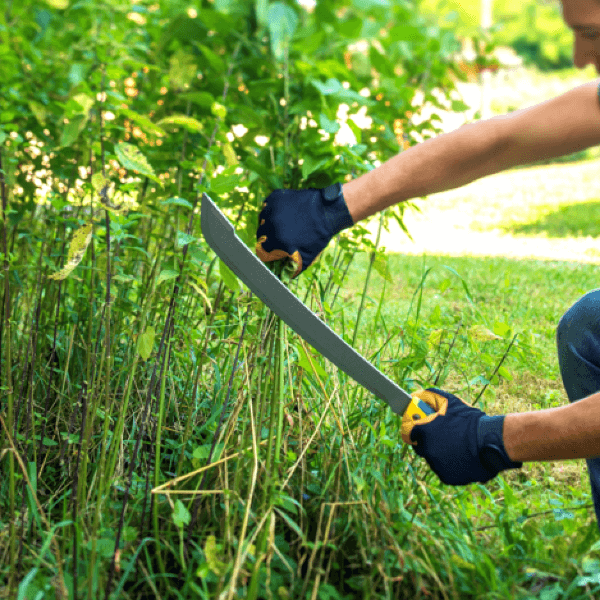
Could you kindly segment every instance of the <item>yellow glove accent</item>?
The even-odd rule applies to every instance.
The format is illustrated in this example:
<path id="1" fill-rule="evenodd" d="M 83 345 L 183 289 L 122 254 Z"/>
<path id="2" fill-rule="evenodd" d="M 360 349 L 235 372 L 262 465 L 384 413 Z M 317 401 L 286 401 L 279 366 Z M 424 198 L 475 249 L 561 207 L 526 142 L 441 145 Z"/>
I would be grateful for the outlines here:
<path id="1" fill-rule="evenodd" d="M 302 270 L 302 258 L 298 250 L 294 251 L 291 255 L 283 250 L 275 250 L 268 252 L 262 247 L 262 243 L 267 240 L 267 236 L 261 236 L 258 240 L 255 249 L 256 254 L 261 261 L 266 262 L 288 258 L 290 258 L 296 265 L 296 270 L 292 277 L 294 278 L 298 276 Z"/>
<path id="2" fill-rule="evenodd" d="M 413 427 L 417 425 L 422 425 L 431 422 L 439 415 L 445 415 L 447 410 L 448 402 L 447 398 L 430 391 L 422 390 L 411 395 L 413 399 L 402 418 L 401 431 L 402 440 L 407 444 L 415 445 L 410 438 Z M 424 402 L 432 408 L 435 412 L 427 416 L 419 407 L 420 400 Z"/>

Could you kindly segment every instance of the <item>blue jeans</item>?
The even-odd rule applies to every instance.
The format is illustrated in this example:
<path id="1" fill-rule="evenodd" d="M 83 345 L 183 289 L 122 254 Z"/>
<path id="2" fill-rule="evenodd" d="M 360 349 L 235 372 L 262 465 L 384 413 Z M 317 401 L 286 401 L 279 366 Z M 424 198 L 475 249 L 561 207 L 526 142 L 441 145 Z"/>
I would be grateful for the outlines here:
<path id="1" fill-rule="evenodd" d="M 600 390 L 600 288 L 586 294 L 575 303 L 562 317 L 559 322 L 556 334 L 559 364 L 564 387 L 571 403 L 586 397 Z M 600 526 L 600 457 L 587 460 L 593 498 L 597 519 Z"/>

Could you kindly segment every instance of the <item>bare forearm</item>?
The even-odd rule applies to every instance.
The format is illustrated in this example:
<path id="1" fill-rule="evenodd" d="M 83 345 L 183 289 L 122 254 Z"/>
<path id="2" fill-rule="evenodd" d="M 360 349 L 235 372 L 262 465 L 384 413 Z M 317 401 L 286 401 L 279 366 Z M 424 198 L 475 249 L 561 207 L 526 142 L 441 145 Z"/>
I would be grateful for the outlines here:
<path id="1" fill-rule="evenodd" d="M 583 458 L 592 458 L 600 456 L 600 392 L 572 404 L 560 407 L 531 412 L 507 415 L 504 422 L 504 445 L 511 460 L 524 462 L 539 461 L 548 461 Z"/>
<path id="2" fill-rule="evenodd" d="M 343 186 L 344 196 L 351 215 L 355 223 L 390 206 L 406 200 L 460 187 L 477 179 L 500 171 L 503 167 L 501 156 L 505 151 L 508 142 L 503 138 L 499 120 L 495 118 L 466 125 L 454 131 L 428 140 L 397 155 L 376 169 Z"/>
<path id="3" fill-rule="evenodd" d="M 426 141 L 394 157 L 376 169 L 343 186 L 344 196 L 351 215 L 355 223 L 390 206 L 403 201 L 459 187 L 478 179 L 513 167 L 567 154 L 600 144 L 600 104 L 598 100 L 598 80 L 584 84 L 562 95 L 527 109 L 466 125 L 454 131 Z"/>

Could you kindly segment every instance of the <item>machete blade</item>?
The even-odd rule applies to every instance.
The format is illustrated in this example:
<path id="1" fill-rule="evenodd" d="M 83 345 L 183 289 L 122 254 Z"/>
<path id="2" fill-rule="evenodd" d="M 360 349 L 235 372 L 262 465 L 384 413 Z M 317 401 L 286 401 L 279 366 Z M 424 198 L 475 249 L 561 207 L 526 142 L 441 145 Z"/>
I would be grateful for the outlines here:
<path id="1" fill-rule="evenodd" d="M 319 352 L 352 378 L 379 398 L 385 401 L 396 414 L 403 415 L 412 400 L 410 395 L 358 353 L 295 296 L 242 241 L 237 235 L 231 223 L 212 200 L 204 192 L 201 203 L 201 230 L 209 245 L 238 278 L 289 326 Z"/>

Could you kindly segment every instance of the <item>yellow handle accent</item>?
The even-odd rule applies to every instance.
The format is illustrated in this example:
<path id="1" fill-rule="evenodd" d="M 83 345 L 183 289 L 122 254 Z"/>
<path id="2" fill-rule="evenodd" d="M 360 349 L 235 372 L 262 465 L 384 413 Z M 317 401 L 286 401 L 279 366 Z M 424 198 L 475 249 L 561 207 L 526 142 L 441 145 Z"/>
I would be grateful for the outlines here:
<path id="1" fill-rule="evenodd" d="M 412 400 L 405 412 L 403 416 L 404 420 L 414 421 L 418 421 L 425 418 L 429 415 L 435 413 L 434 409 L 425 402 L 418 398 L 413 396 Z"/>

